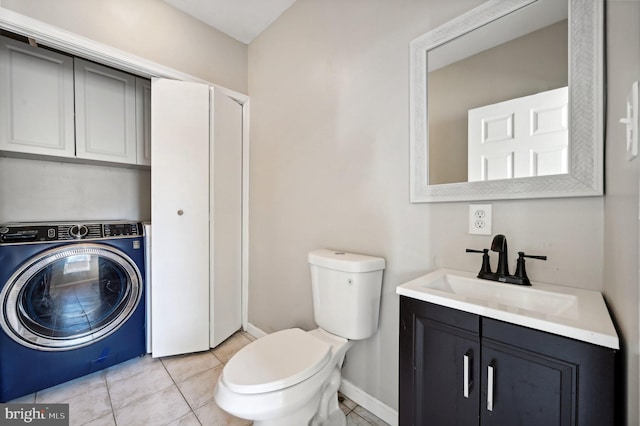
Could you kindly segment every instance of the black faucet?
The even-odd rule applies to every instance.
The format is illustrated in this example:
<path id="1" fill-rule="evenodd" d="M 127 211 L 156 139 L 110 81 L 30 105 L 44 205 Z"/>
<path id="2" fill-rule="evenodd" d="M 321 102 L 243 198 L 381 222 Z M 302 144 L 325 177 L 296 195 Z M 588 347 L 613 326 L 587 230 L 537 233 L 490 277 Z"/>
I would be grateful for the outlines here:
<path id="1" fill-rule="evenodd" d="M 539 256 L 527 255 L 523 252 L 518 252 L 519 257 L 517 263 L 515 275 L 510 275 L 508 264 L 508 250 L 506 236 L 499 234 L 493 238 L 491 246 L 491 251 L 498 252 L 499 256 L 497 269 L 495 273 L 491 271 L 488 249 L 478 250 L 466 249 L 467 252 L 472 252 L 483 253 L 483 260 L 482 267 L 477 277 L 483 279 L 521 285 L 531 285 L 529 278 L 527 277 L 524 258 L 530 258 L 542 260 L 547 260 L 547 256 Z"/>
<path id="2" fill-rule="evenodd" d="M 482 262 L 482 266 L 480 271 L 477 277 L 482 279 L 495 280 L 495 274 L 491 270 L 489 251 L 489 249 L 477 250 L 467 248 L 465 252 L 479 253 L 483 253 Z"/>
<path id="3" fill-rule="evenodd" d="M 497 276 L 509 276 L 507 242 L 506 236 L 499 234 L 493 238 L 491 246 L 491 250 L 499 253 L 498 264 L 496 272 Z"/>

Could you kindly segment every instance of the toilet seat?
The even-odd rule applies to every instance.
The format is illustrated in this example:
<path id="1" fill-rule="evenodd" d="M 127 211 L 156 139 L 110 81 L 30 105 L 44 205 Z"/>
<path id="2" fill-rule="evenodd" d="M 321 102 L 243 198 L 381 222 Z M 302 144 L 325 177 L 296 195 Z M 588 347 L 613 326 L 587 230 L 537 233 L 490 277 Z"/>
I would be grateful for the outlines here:
<path id="1" fill-rule="evenodd" d="M 300 329 L 294 328 L 270 334 L 251 343 L 240 350 L 225 366 L 220 378 L 231 391 L 243 394 L 255 394 L 276 391 L 299 383 L 312 376 L 325 366 L 331 357 L 331 344 L 319 339 Z"/>

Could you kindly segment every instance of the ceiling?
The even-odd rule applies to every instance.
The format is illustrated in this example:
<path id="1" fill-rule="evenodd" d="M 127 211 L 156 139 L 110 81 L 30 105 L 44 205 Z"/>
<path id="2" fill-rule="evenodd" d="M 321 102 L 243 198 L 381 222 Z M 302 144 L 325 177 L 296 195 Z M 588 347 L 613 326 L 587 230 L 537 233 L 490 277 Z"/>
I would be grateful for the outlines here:
<path id="1" fill-rule="evenodd" d="M 221 31 L 243 43 L 248 44 L 264 30 L 295 2 L 295 0 L 162 0 L 170 5 Z"/>

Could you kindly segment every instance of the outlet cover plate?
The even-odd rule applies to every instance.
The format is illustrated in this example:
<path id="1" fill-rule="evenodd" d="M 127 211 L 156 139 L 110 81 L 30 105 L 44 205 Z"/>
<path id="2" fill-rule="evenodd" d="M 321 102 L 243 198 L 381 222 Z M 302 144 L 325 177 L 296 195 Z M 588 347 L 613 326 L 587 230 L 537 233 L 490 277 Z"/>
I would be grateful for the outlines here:
<path id="1" fill-rule="evenodd" d="M 469 204 L 469 222 L 468 226 L 469 230 L 469 234 L 476 235 L 492 235 L 492 204 Z"/>

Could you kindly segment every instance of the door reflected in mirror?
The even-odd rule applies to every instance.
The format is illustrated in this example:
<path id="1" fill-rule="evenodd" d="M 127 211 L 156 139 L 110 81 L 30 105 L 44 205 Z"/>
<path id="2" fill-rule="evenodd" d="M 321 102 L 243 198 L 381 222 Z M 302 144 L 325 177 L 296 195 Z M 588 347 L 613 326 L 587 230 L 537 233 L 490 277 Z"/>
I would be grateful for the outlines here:
<path id="1" fill-rule="evenodd" d="M 435 202 L 595 196 L 603 195 L 604 81 L 604 0 L 489 0 L 479 6 L 413 40 L 410 46 L 410 150 L 411 202 Z"/>
<path id="2" fill-rule="evenodd" d="M 429 185 L 538 176 L 567 173 L 568 167 L 568 6 L 566 1 L 540 2 L 520 9 L 475 30 L 428 51 L 428 95 Z"/>

